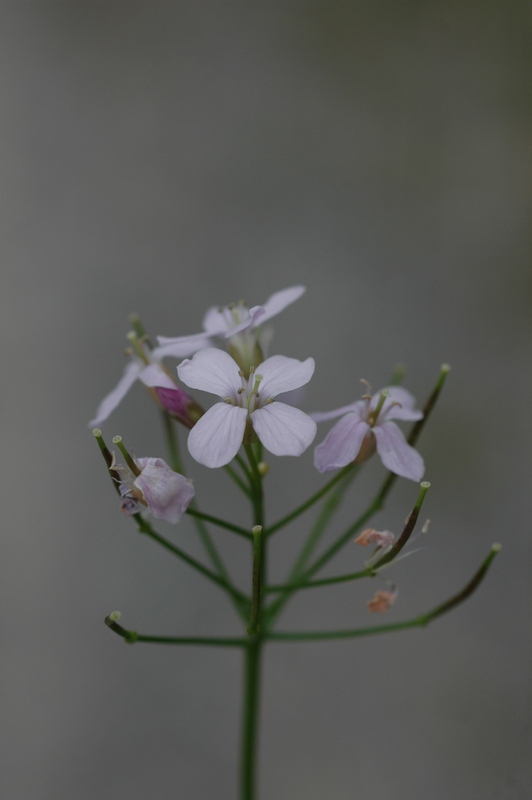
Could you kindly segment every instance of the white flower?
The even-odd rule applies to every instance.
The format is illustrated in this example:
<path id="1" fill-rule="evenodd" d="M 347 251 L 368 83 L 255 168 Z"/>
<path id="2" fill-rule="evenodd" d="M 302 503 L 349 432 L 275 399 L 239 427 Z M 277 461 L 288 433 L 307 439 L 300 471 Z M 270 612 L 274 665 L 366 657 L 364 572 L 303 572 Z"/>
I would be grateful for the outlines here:
<path id="1" fill-rule="evenodd" d="M 272 294 L 263 305 L 250 308 L 241 303 L 220 307 L 211 307 L 206 313 L 203 320 L 204 332 L 197 334 L 178 337 L 156 337 L 164 354 L 180 357 L 191 355 L 203 348 L 217 346 L 221 338 L 229 347 L 230 352 L 242 369 L 247 373 L 251 365 L 263 360 L 265 351 L 271 337 L 270 332 L 260 329 L 263 323 L 274 317 L 299 298 L 306 291 L 304 286 L 293 286 Z"/>
<path id="2" fill-rule="evenodd" d="M 324 421 L 341 416 L 340 420 L 334 425 L 325 439 L 316 447 L 314 461 L 316 468 L 322 473 L 340 468 L 354 461 L 358 463 L 370 457 L 376 450 L 386 468 L 400 476 L 419 482 L 424 473 L 424 463 L 422 458 L 413 447 L 409 445 L 401 431 L 392 419 L 411 421 L 423 418 L 423 413 L 415 407 L 415 399 L 407 390 L 393 385 L 373 396 L 365 395 L 363 399 L 329 412 L 311 414 L 312 418 L 318 422 Z"/>
<path id="3" fill-rule="evenodd" d="M 196 353 L 192 359 L 185 360 L 177 368 L 180 380 L 190 387 L 216 394 L 224 401 L 215 404 L 199 419 L 189 434 L 188 445 L 191 455 L 200 463 L 213 468 L 225 465 L 233 459 L 243 442 L 246 426 L 250 425 L 267 450 L 276 455 L 300 455 L 314 440 L 317 424 L 301 410 L 275 400 L 276 396 L 308 383 L 314 371 L 314 359 L 308 358 L 304 362 L 278 355 L 269 358 L 251 370 L 247 378 L 232 357 L 224 351 L 213 348 L 205 348 Z"/>

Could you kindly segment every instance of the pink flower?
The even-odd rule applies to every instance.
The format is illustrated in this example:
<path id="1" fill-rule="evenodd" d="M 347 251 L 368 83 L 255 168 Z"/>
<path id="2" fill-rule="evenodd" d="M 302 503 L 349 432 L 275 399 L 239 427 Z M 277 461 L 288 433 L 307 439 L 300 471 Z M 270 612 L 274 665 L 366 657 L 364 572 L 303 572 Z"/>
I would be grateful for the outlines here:
<path id="1" fill-rule="evenodd" d="M 195 493 L 192 482 L 170 468 L 162 458 L 136 458 L 135 462 L 140 473 L 136 476 L 127 467 L 117 466 L 112 468 L 125 476 L 120 481 L 120 491 L 122 498 L 121 509 L 129 515 L 139 513 L 143 506 L 148 508 L 154 517 L 174 524 L 179 522 L 186 511 Z"/>
<path id="2" fill-rule="evenodd" d="M 424 474 L 424 463 L 422 458 L 413 447 L 408 444 L 402 432 L 392 420 L 414 421 L 423 418 L 423 413 L 415 408 L 415 398 L 406 390 L 400 387 L 394 386 L 382 390 L 374 396 L 366 395 L 360 400 L 330 412 L 311 414 L 312 418 L 319 422 L 342 416 L 329 432 L 325 439 L 315 449 L 314 463 L 319 472 L 323 473 L 343 467 L 352 462 L 360 463 L 370 457 L 376 450 L 386 468 L 398 475 L 418 482 Z"/>
<path id="3" fill-rule="evenodd" d="M 254 432 L 268 450 L 275 455 L 300 455 L 314 440 L 317 424 L 303 411 L 276 400 L 276 396 L 306 384 L 314 372 L 314 360 L 310 357 L 304 362 L 278 355 L 269 358 L 251 370 L 248 378 L 230 355 L 220 349 L 206 348 L 196 353 L 193 358 L 184 361 L 177 367 L 180 380 L 192 388 L 217 394 L 223 401 L 215 404 L 196 423 L 188 436 L 188 449 L 197 462 L 213 468 L 225 465 L 233 459 L 243 442 L 247 425 L 250 433 Z"/>
<path id="4" fill-rule="evenodd" d="M 293 286 L 272 294 L 262 306 L 255 306 L 249 309 L 241 303 L 222 307 L 211 307 L 206 313 L 203 320 L 204 332 L 197 334 L 178 337 L 156 337 L 165 355 L 173 355 L 178 357 L 189 356 L 201 349 L 218 345 L 220 339 L 229 346 L 230 352 L 241 368 L 247 373 L 250 366 L 263 360 L 265 351 L 271 337 L 270 333 L 259 328 L 264 323 L 278 314 L 295 301 L 306 291 L 304 286 Z"/>

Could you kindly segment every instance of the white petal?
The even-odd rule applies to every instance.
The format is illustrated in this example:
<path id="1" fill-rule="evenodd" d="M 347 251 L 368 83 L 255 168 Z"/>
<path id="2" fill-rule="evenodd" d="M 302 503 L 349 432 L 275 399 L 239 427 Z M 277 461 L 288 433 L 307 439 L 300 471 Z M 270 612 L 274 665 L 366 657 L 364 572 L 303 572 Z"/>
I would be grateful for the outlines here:
<path id="1" fill-rule="evenodd" d="M 210 337 L 208 333 L 201 333 L 192 335 L 179 337 L 168 337 L 158 336 L 157 339 L 159 346 L 152 351 L 152 358 L 159 360 L 167 356 L 171 356 L 181 358 L 192 355 L 199 350 L 212 344 Z"/>
<path id="2" fill-rule="evenodd" d="M 140 372 L 139 377 L 142 383 L 148 387 L 161 387 L 171 389 L 176 389 L 176 384 L 169 376 L 159 364 L 151 364 L 147 366 Z"/>
<path id="3" fill-rule="evenodd" d="M 191 430 L 188 439 L 188 449 L 195 460 L 208 467 L 214 468 L 223 466 L 231 461 L 237 453 L 242 443 L 245 429 L 247 414 L 246 409 L 223 403 L 217 403 L 202 416 Z"/>
<path id="4" fill-rule="evenodd" d="M 330 420 L 346 414 L 350 412 L 356 413 L 359 418 L 362 419 L 365 407 L 365 403 L 362 399 L 329 412 L 313 412 L 309 415 L 317 422 L 321 422 Z"/>
<path id="5" fill-rule="evenodd" d="M 238 366 L 232 357 L 224 351 L 214 348 L 206 348 L 197 352 L 191 360 L 187 359 L 180 364 L 177 369 L 180 380 L 189 387 L 216 394 L 223 399 L 229 397 L 234 398 L 241 385 Z"/>
<path id="6" fill-rule="evenodd" d="M 254 429 L 266 449 L 275 455 L 290 455 L 297 456 L 304 452 L 314 439 L 317 427 L 315 422 L 306 414 L 300 410 L 279 402 L 274 402 L 256 410 L 250 415 Z"/>
<path id="7" fill-rule="evenodd" d="M 377 451 L 384 465 L 391 471 L 400 476 L 419 482 L 423 476 L 425 469 L 423 459 L 412 446 L 408 444 L 402 432 L 394 422 L 387 422 L 374 426 L 373 433 L 375 434 Z"/>
<path id="8" fill-rule="evenodd" d="M 224 335 L 226 338 L 230 338 L 238 333 L 248 329 L 248 328 L 255 327 L 259 324 L 266 310 L 261 306 L 255 306 L 247 312 L 247 316 L 243 321 L 236 325 L 227 329 Z"/>
<path id="9" fill-rule="evenodd" d="M 260 320 L 260 324 L 278 314 L 301 297 L 306 290 L 305 286 L 297 285 L 274 293 L 269 297 L 263 305 L 264 313 Z"/>
<path id="10" fill-rule="evenodd" d="M 334 425 L 324 440 L 316 447 L 314 455 L 314 463 L 319 472 L 324 473 L 343 467 L 355 460 L 360 451 L 364 438 L 372 428 L 355 413 L 349 413 Z"/>
<path id="11" fill-rule="evenodd" d="M 134 360 L 126 365 L 123 376 L 117 385 L 102 401 L 98 407 L 95 418 L 89 423 L 89 427 L 96 427 L 106 420 L 112 412 L 119 404 L 139 376 L 143 366 L 139 361 Z"/>
<path id="12" fill-rule="evenodd" d="M 398 419 L 400 420 L 415 421 L 423 418 L 423 412 L 415 408 L 416 400 L 412 394 L 404 388 L 395 386 L 391 386 L 375 394 L 372 399 L 371 406 L 372 411 L 376 407 L 380 399 L 380 395 L 382 391 L 386 391 L 390 394 L 385 401 L 379 415 L 379 419 L 384 420 Z M 391 405 L 395 403 L 400 405 Z"/>
<path id="13" fill-rule="evenodd" d="M 310 358 L 303 361 L 278 355 L 267 359 L 257 367 L 256 373 L 262 375 L 263 379 L 259 387 L 259 392 L 264 400 L 299 387 L 309 382 L 314 372 L 315 366 L 314 359 Z"/>
<path id="14" fill-rule="evenodd" d="M 227 330 L 233 326 L 234 320 L 231 311 L 228 307 L 223 307 L 213 306 L 206 311 L 203 320 L 203 329 L 211 336 L 223 336 Z"/>
<path id="15" fill-rule="evenodd" d="M 151 512 L 155 517 L 174 524 L 180 521 L 195 494 L 193 484 L 183 476 L 172 470 L 161 458 L 139 458 L 138 462 L 142 473 L 135 479 L 134 484 L 141 492 Z"/>

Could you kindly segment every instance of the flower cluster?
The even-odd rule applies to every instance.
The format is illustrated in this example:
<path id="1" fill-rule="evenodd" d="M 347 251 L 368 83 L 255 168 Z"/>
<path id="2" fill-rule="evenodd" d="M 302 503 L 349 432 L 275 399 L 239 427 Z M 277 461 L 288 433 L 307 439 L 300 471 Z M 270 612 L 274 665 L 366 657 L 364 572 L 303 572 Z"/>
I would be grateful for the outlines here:
<path id="1" fill-rule="evenodd" d="M 133 334 L 128 335 L 134 347 L 123 377 L 113 391 L 103 400 L 91 425 L 102 423 L 119 404 L 135 381 L 139 380 L 153 392 L 159 404 L 189 429 L 188 449 L 194 459 L 205 466 L 216 468 L 228 464 L 237 454 L 241 446 L 259 440 L 269 452 L 279 456 L 299 456 L 309 447 L 316 435 L 316 424 L 341 417 L 315 450 L 314 461 L 317 470 L 323 473 L 339 469 L 351 463 L 361 463 L 377 452 L 386 468 L 400 476 L 419 482 L 424 472 L 423 458 L 409 445 L 395 421 L 415 421 L 422 418 L 422 412 L 415 408 L 415 400 L 407 390 L 396 386 L 386 388 L 374 395 L 367 393 L 359 400 L 329 412 L 307 414 L 287 402 L 287 394 L 307 384 L 314 373 L 315 365 L 312 357 L 302 361 L 281 355 L 264 357 L 272 334 L 262 325 L 302 296 L 305 290 L 303 286 L 294 286 L 272 294 L 262 305 L 249 308 L 242 303 L 221 307 L 211 307 L 204 316 L 202 332 L 186 336 L 157 338 L 158 346 L 153 348 Z M 179 385 L 162 361 L 165 356 L 186 357 L 177 368 L 178 379 L 188 387 L 217 395 L 221 399 L 205 413 L 197 401 Z M 225 343 L 229 352 L 216 346 Z"/>

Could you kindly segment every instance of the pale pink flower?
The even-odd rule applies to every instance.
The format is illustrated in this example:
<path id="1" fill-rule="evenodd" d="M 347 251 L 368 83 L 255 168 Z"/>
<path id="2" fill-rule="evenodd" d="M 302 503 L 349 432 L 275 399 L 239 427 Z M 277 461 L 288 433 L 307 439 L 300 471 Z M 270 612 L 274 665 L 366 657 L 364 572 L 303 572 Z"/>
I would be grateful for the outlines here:
<path id="1" fill-rule="evenodd" d="M 252 368 L 248 378 L 228 352 L 213 348 L 205 348 L 196 353 L 192 359 L 186 359 L 177 367 L 179 378 L 189 387 L 217 394 L 223 401 L 214 405 L 198 420 L 188 436 L 188 449 L 197 462 L 213 468 L 225 465 L 233 459 L 243 442 L 247 425 L 252 429 L 247 434 L 254 432 L 266 449 L 275 455 L 300 455 L 314 440 L 317 424 L 303 411 L 276 400 L 276 396 L 308 383 L 314 371 L 314 361 L 311 357 L 304 361 L 277 355 Z"/>
<path id="2" fill-rule="evenodd" d="M 414 421 L 423 418 L 423 413 L 415 407 L 415 398 L 406 390 L 400 387 L 393 386 L 382 390 L 374 396 L 366 395 L 360 400 L 329 412 L 311 414 L 314 421 L 319 422 L 341 417 L 329 432 L 325 439 L 315 448 L 314 463 L 319 472 L 323 473 L 343 467 L 352 462 L 360 463 L 370 457 L 376 450 L 386 468 L 395 474 L 418 482 L 424 474 L 424 463 L 422 458 L 413 447 L 409 445 L 400 429 L 392 420 Z"/>
<path id="3" fill-rule="evenodd" d="M 247 373 L 250 366 L 263 360 L 266 348 L 271 338 L 271 332 L 262 329 L 262 325 L 298 299 L 306 291 L 304 286 L 294 286 L 274 293 L 262 305 L 249 308 L 242 303 L 229 305 L 224 307 L 210 307 L 203 318 L 203 333 L 178 337 L 157 337 L 159 345 L 164 349 L 165 355 L 173 355 L 178 357 L 189 356 L 203 348 L 218 346 L 221 339 L 242 369 Z"/>
<path id="4" fill-rule="evenodd" d="M 195 493 L 192 482 L 180 474 L 172 470 L 162 458 L 136 458 L 135 463 L 139 471 L 137 476 L 127 467 L 119 466 L 112 466 L 113 470 L 121 475 L 119 488 L 122 497 L 121 510 L 130 515 L 140 512 L 143 508 L 147 507 L 154 517 L 174 524 L 179 522 L 186 511 Z"/>

